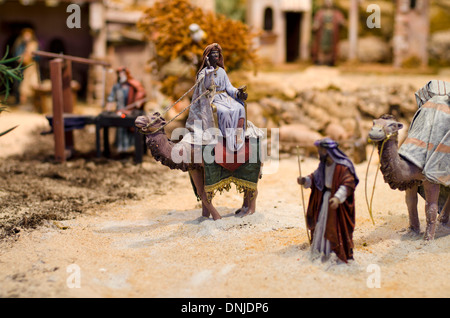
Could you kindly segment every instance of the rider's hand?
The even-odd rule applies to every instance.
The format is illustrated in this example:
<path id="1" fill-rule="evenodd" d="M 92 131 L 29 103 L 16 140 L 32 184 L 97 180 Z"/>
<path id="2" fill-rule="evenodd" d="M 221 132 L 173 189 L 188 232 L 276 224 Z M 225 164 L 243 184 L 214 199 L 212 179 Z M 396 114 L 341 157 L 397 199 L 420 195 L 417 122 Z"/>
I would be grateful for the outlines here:
<path id="1" fill-rule="evenodd" d="M 208 75 L 214 72 L 216 70 L 211 66 L 207 67 L 206 66 L 205 73 L 207 75 Z"/>
<path id="2" fill-rule="evenodd" d="M 306 182 L 306 178 L 304 177 L 299 177 L 298 176 L 297 181 L 299 185 L 304 185 Z"/>
<path id="3" fill-rule="evenodd" d="M 240 89 L 238 89 L 237 95 L 238 99 L 243 100 L 247 100 L 248 96 L 248 94 L 242 90 Z"/>

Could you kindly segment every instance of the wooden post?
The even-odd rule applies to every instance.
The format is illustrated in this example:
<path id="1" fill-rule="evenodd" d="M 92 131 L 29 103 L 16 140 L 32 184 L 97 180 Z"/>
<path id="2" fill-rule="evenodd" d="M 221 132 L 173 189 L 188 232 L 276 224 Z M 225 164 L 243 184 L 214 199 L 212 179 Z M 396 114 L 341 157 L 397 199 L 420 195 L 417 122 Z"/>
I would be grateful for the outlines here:
<path id="1" fill-rule="evenodd" d="M 73 113 L 73 98 L 71 85 L 72 75 L 72 64 L 70 60 L 65 60 L 64 67 L 62 71 L 62 79 L 63 101 L 63 114 L 69 114 Z M 66 131 L 65 134 L 65 147 L 72 151 L 74 147 L 74 142 L 73 131 Z"/>
<path id="2" fill-rule="evenodd" d="M 59 162 L 64 162 L 66 158 L 65 157 L 65 143 L 64 130 L 63 107 L 64 100 L 63 97 L 63 81 L 62 77 L 63 61 L 60 57 L 50 61 L 50 74 L 52 85 L 53 116 L 53 123 L 52 121 L 55 144 L 55 160 Z"/>
<path id="3" fill-rule="evenodd" d="M 421 4 L 422 6 L 420 11 L 421 13 L 422 23 L 423 28 L 422 26 L 421 38 L 422 42 L 420 47 L 422 48 L 421 53 L 422 64 L 423 68 L 428 66 L 429 57 L 428 50 L 428 44 L 430 36 L 430 6 L 431 8 L 430 0 L 423 0 Z"/>
<path id="4" fill-rule="evenodd" d="M 351 0 L 350 6 L 349 19 L 349 55 L 348 57 L 349 61 L 353 61 L 357 60 L 357 51 L 358 29 L 358 18 L 359 12 L 358 14 L 359 6 L 359 0 Z"/>
<path id="5" fill-rule="evenodd" d="M 308 11 L 304 11 L 302 14 L 301 29 L 301 46 L 300 50 L 301 60 L 306 61 L 310 59 L 310 49 L 311 31 L 312 9 L 311 7 Z"/>
<path id="6" fill-rule="evenodd" d="M 103 61 L 83 58 L 79 57 L 40 51 L 33 51 L 32 55 L 40 56 L 53 59 L 50 62 L 50 74 L 52 85 L 53 115 L 52 123 L 55 143 L 55 159 L 59 162 L 64 162 L 66 158 L 65 150 L 67 145 L 68 150 L 73 150 L 74 143 L 73 136 L 73 132 L 71 131 L 65 133 L 64 128 L 64 113 L 69 114 L 73 113 L 73 100 L 71 84 L 72 76 L 72 62 L 93 65 L 100 65 L 104 67 L 110 67 L 109 63 Z"/>

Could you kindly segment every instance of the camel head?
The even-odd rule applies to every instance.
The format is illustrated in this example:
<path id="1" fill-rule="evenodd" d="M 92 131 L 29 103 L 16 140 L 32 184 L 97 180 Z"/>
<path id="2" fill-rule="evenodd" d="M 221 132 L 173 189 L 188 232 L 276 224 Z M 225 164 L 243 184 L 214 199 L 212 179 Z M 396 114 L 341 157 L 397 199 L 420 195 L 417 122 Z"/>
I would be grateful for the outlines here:
<path id="1" fill-rule="evenodd" d="M 391 137 L 392 136 L 396 136 L 398 131 L 403 128 L 403 124 L 399 123 L 393 115 L 386 114 L 382 116 L 378 119 L 373 120 L 373 125 L 368 135 L 370 140 L 375 142 L 379 142 Z"/>
<path id="2" fill-rule="evenodd" d="M 161 116 L 159 112 L 156 112 L 151 115 L 146 115 L 137 117 L 135 121 L 135 126 L 145 133 L 150 133 L 156 132 L 156 130 L 164 126 L 166 123 L 165 119 Z M 164 130 L 165 129 L 160 130 L 163 132 Z"/>

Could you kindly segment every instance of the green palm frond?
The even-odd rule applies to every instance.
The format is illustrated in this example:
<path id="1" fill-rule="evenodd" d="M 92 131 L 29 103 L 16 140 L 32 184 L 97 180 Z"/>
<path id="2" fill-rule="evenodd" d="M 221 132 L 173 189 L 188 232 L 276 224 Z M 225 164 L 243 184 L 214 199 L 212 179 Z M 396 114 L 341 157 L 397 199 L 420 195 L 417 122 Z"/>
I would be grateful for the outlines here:
<path id="1" fill-rule="evenodd" d="M 23 81 L 23 71 L 29 66 L 23 66 L 21 61 L 17 66 L 13 67 L 8 64 L 17 62 L 20 60 L 20 56 L 13 57 L 11 58 L 7 58 L 9 51 L 8 47 L 4 56 L 0 61 L 0 86 L 4 86 L 4 90 L 0 94 L 5 94 L 3 101 L 6 101 L 9 95 L 10 90 L 11 88 L 11 84 L 15 81 L 13 80 L 19 81 Z"/>
<path id="2" fill-rule="evenodd" d="M 8 129 L 5 131 L 4 132 L 0 132 L 0 137 L 10 132 L 19 126 L 17 125 L 13 127 Z"/>
<path id="3" fill-rule="evenodd" d="M 5 109 L 7 108 L 4 104 L 8 98 L 11 89 L 11 85 L 16 81 L 23 81 L 23 70 L 29 66 L 24 67 L 21 62 L 15 67 L 10 66 L 11 63 L 15 63 L 20 60 L 20 56 L 9 58 L 7 58 L 9 53 L 9 49 L 7 46 L 6 52 L 4 56 L 0 61 L 0 86 L 5 88 L 0 93 L 5 95 L 3 99 L 4 100 L 0 100 L 0 113 L 7 110 Z M 10 132 L 18 126 L 16 126 L 5 130 L 7 131 L 0 132 L 0 137 Z"/>

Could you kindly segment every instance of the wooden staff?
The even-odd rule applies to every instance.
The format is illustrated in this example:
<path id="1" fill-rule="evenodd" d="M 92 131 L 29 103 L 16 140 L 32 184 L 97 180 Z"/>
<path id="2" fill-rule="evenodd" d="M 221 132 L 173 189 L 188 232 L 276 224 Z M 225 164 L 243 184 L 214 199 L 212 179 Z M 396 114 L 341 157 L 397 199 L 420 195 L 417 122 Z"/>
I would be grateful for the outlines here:
<path id="1" fill-rule="evenodd" d="M 309 243 L 311 246 L 311 239 L 310 234 L 308 229 L 306 212 L 305 205 L 303 189 L 303 187 L 304 186 L 300 185 L 301 193 L 302 203 L 304 214 L 305 222 L 305 226 L 308 238 Z M 301 166 L 301 162 L 299 150 L 299 148 L 297 145 L 297 154 L 298 160 L 299 172 L 300 178 L 302 177 Z"/>

